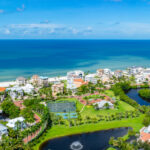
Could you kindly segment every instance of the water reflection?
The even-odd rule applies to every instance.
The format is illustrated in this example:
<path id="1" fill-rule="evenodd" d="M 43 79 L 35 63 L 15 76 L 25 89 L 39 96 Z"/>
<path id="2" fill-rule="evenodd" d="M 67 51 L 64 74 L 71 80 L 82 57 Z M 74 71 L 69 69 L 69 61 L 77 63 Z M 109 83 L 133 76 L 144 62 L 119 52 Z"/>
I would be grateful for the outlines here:
<path id="1" fill-rule="evenodd" d="M 78 141 L 73 142 L 70 146 L 71 150 L 82 150 L 83 149 L 83 145 Z"/>

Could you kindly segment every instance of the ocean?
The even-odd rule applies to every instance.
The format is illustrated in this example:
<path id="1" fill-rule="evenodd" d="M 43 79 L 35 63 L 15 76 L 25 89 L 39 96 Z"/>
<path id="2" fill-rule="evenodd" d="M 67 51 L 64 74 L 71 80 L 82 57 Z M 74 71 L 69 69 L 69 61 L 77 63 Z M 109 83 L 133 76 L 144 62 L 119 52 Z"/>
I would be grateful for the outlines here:
<path id="1" fill-rule="evenodd" d="M 8 81 L 15 80 L 19 76 L 29 77 L 35 74 L 51 77 L 57 76 L 61 76 L 66 75 L 67 71 L 79 69 L 86 71 L 95 72 L 99 68 L 109 68 L 113 70 L 118 69 L 124 69 L 130 66 L 139 66 L 150 67 L 150 40 L 0 40 L 0 81 Z"/>

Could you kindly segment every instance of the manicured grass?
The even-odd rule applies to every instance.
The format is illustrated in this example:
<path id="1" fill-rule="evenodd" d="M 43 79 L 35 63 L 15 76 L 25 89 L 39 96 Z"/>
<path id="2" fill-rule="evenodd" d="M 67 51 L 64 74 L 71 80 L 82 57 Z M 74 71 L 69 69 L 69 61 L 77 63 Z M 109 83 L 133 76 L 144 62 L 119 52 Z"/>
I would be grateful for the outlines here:
<path id="1" fill-rule="evenodd" d="M 119 107 L 118 109 L 114 108 L 115 109 L 109 109 L 95 110 L 96 109 L 92 106 L 86 106 L 82 112 L 81 115 L 83 118 L 87 116 L 94 117 L 96 117 L 96 115 L 109 115 L 113 114 L 127 111 L 131 111 L 135 110 L 135 108 L 128 104 L 122 101 L 118 101 Z M 77 107 L 77 111 L 78 110 L 80 111 L 84 105 L 80 103 L 77 99 L 73 98 L 67 98 L 65 99 L 60 99 L 56 101 L 59 101 L 64 100 L 71 101 L 75 102 Z M 113 92 L 109 90 L 105 91 L 108 95 L 114 97 Z"/>
<path id="2" fill-rule="evenodd" d="M 72 127 L 70 128 L 63 125 L 60 125 L 54 126 L 50 129 L 47 132 L 41 139 L 39 143 L 34 147 L 34 150 L 39 150 L 39 148 L 40 144 L 47 140 L 59 137 L 75 134 L 91 132 L 102 130 L 105 130 L 113 128 L 124 127 L 131 127 L 137 132 L 143 127 L 142 122 L 144 115 L 139 116 L 141 117 L 130 119 L 124 119 L 117 121 L 110 121 L 108 122 L 104 121 L 94 124 L 86 124 L 79 126 Z"/>
<path id="3" fill-rule="evenodd" d="M 86 106 L 82 113 L 80 114 L 84 117 L 87 116 L 96 117 L 96 115 L 109 115 L 113 114 L 127 111 L 132 111 L 136 109 L 134 108 L 130 105 L 122 101 L 120 101 L 118 102 L 119 106 L 118 104 L 119 108 L 118 109 L 114 108 L 115 109 L 109 109 L 95 110 L 93 106 Z"/>

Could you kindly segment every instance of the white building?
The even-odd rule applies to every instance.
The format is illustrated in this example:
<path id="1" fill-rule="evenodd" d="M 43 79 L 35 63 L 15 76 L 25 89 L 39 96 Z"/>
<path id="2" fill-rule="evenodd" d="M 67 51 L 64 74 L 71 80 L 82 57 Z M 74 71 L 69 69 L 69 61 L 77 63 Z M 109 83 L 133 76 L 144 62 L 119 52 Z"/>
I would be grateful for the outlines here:
<path id="1" fill-rule="evenodd" d="M 114 72 L 114 76 L 118 78 L 120 78 L 123 74 L 122 70 L 117 70 Z"/>
<path id="2" fill-rule="evenodd" d="M 110 75 L 112 74 L 111 70 L 106 68 L 104 70 L 104 74 L 109 76 Z"/>
<path id="3" fill-rule="evenodd" d="M 72 71 L 67 73 L 67 80 L 71 78 L 76 79 L 76 78 L 80 78 L 83 79 L 84 77 L 84 72 L 80 70 L 75 70 L 77 71 Z"/>
<path id="4" fill-rule="evenodd" d="M 26 128 L 27 126 L 25 122 L 24 123 L 25 119 L 23 117 L 19 117 L 14 119 L 9 120 L 7 124 L 5 124 L 9 127 L 15 129 L 13 130 L 17 130 L 17 128 L 21 129 L 21 130 Z M 17 125 L 17 123 L 18 123 L 18 124 Z"/>
<path id="5" fill-rule="evenodd" d="M 74 79 L 72 78 L 71 78 L 67 80 L 67 89 L 73 90 L 73 91 L 77 89 L 77 88 L 74 83 Z"/>
<path id="6" fill-rule="evenodd" d="M 16 79 L 16 83 L 19 85 L 25 85 L 27 80 L 23 77 L 19 77 Z"/>
<path id="7" fill-rule="evenodd" d="M 141 84 L 145 82 L 146 82 L 146 78 L 142 75 L 135 75 L 135 80 L 137 84 Z"/>
<path id="8" fill-rule="evenodd" d="M 30 84 L 26 84 L 25 86 L 20 87 L 24 92 L 30 94 L 34 91 L 34 87 Z"/>
<path id="9" fill-rule="evenodd" d="M 31 84 L 27 84 L 24 86 L 19 86 L 17 85 L 13 87 L 5 89 L 9 92 L 9 96 L 10 95 L 12 99 L 18 98 L 22 98 L 20 97 L 24 96 L 24 92 L 28 94 L 32 94 L 34 90 L 34 88 Z"/>
<path id="10" fill-rule="evenodd" d="M 48 82 L 51 83 L 56 84 L 60 84 L 61 82 L 62 81 L 67 80 L 67 76 L 62 76 L 64 77 L 58 77 L 48 78 Z"/>
<path id="11" fill-rule="evenodd" d="M 85 80 L 86 82 L 90 82 L 94 84 L 96 84 L 98 79 L 94 77 L 96 77 L 96 74 L 90 74 L 85 76 Z"/>
<path id="12" fill-rule="evenodd" d="M 48 84 L 48 77 L 40 76 L 39 79 L 39 85 L 43 86 L 47 86 Z"/>
<path id="13" fill-rule="evenodd" d="M 137 67 L 133 66 L 133 67 L 128 68 L 128 73 L 131 75 L 141 74 L 145 69 L 142 67 Z"/>
<path id="14" fill-rule="evenodd" d="M 102 109 L 106 108 L 106 104 L 108 104 L 108 108 L 114 108 L 114 106 L 111 102 L 104 100 L 101 101 L 93 104 L 96 106 L 96 109 Z"/>
<path id="15" fill-rule="evenodd" d="M 2 137 L 2 135 L 8 135 L 8 128 L 2 124 L 0 124 L 0 140 Z"/>

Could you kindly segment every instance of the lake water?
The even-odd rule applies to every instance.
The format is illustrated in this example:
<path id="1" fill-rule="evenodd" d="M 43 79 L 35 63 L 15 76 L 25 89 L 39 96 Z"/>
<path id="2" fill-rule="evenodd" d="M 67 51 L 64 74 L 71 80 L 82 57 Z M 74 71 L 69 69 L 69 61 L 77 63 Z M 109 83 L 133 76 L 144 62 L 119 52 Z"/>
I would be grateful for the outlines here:
<path id="1" fill-rule="evenodd" d="M 104 131 L 100 131 L 91 133 L 86 133 L 78 135 L 66 136 L 67 137 L 58 138 L 51 140 L 47 142 L 42 145 L 41 150 L 104 150 L 108 148 L 109 146 L 109 140 L 111 136 L 115 137 L 115 138 L 124 136 L 128 131 L 131 128 L 118 128 L 109 130 Z"/>
<path id="2" fill-rule="evenodd" d="M 147 101 L 141 98 L 138 94 L 138 91 L 141 89 L 131 89 L 127 94 L 131 99 L 135 100 L 138 104 L 143 105 L 147 105 L 145 106 L 150 105 L 150 102 Z"/>

